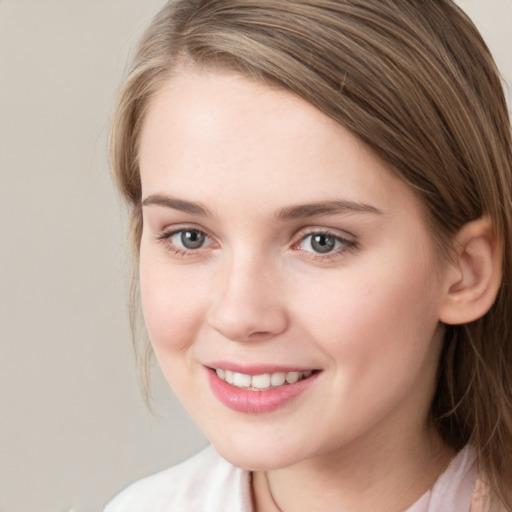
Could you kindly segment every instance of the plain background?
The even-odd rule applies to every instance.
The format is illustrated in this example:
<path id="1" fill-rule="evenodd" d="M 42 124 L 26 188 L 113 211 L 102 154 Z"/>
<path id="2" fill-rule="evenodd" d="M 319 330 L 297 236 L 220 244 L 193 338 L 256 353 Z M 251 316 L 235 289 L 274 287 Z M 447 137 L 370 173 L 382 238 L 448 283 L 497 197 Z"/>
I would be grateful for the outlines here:
<path id="1" fill-rule="evenodd" d="M 157 373 L 155 380 L 155 416 L 147 411 L 140 395 L 128 329 L 125 303 L 127 263 L 125 252 L 125 218 L 107 172 L 106 137 L 113 100 L 138 37 L 163 0 L 0 0 L 0 483 L 0 512 L 85 512 L 101 510 L 105 502 L 129 482 L 182 460 L 207 444 Z M 512 0 L 459 0 L 481 29 L 509 86 L 512 82 Z"/>

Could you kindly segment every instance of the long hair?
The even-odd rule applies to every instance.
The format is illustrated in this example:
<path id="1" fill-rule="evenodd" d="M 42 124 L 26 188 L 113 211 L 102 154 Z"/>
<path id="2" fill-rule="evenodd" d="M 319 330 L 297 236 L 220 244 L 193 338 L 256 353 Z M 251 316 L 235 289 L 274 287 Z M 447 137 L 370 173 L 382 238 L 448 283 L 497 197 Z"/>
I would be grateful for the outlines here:
<path id="1" fill-rule="evenodd" d="M 132 211 L 132 244 L 136 264 L 142 227 L 138 143 L 144 115 L 152 96 L 183 62 L 202 67 L 233 70 L 260 82 L 281 86 L 306 100 L 357 136 L 387 164 L 391 172 L 411 186 L 425 207 L 429 227 L 440 255 L 449 257 L 452 238 L 465 224 L 486 214 L 491 219 L 496 236 L 504 248 L 503 281 L 494 305 L 484 317 L 469 324 L 446 327 L 444 345 L 439 365 L 437 386 L 429 417 L 446 443 L 458 450 L 469 442 L 477 452 L 481 475 L 500 501 L 512 508 L 512 157 L 510 122 L 498 71 L 486 45 L 471 21 L 451 0 L 179 0 L 166 3 L 143 37 L 119 97 L 111 129 L 111 165 L 119 189 Z"/>

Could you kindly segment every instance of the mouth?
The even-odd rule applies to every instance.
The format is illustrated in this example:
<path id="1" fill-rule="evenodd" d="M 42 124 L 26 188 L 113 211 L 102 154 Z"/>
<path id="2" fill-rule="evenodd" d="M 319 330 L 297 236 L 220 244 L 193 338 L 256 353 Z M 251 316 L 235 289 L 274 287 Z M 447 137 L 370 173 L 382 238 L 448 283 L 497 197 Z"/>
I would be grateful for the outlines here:
<path id="1" fill-rule="evenodd" d="M 209 384 L 214 396 L 226 406 L 235 411 L 245 413 L 267 413 L 280 409 L 286 405 L 295 401 L 301 395 L 305 394 L 313 385 L 322 371 L 317 369 L 279 368 L 260 367 L 244 368 L 227 363 L 225 364 L 213 364 L 204 368 L 208 370 Z"/>
<path id="2" fill-rule="evenodd" d="M 237 388 L 252 391 L 265 391 L 293 384 L 310 377 L 319 370 L 294 371 L 284 372 L 263 373 L 255 375 L 246 374 L 220 368 L 211 368 L 221 380 Z"/>

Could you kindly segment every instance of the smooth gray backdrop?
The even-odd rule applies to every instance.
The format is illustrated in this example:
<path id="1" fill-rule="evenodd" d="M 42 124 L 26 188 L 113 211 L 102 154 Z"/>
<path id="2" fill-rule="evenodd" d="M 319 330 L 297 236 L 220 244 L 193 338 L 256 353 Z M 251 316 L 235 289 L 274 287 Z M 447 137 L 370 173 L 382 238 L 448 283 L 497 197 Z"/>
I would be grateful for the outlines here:
<path id="1" fill-rule="evenodd" d="M 125 302 L 126 289 L 125 220 L 108 175 L 105 140 L 113 99 L 139 34 L 162 4 L 162 0 L 0 0 L 0 414 L 0 512 L 85 512 L 101 510 L 106 501 L 129 482 L 182 460 L 206 444 L 158 374 L 155 380 L 156 416 L 147 411 L 140 396 L 128 330 Z M 512 83 L 512 0 L 463 0 L 459 1 L 482 30 L 508 83 Z"/>

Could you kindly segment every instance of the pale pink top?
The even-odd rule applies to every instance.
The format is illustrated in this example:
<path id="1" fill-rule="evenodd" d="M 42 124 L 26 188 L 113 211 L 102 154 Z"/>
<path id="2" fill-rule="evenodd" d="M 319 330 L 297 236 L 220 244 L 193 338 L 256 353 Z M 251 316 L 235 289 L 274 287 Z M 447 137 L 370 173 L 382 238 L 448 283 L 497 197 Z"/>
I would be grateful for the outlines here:
<path id="1" fill-rule="evenodd" d="M 103 512 L 252 512 L 250 472 L 235 467 L 226 461 L 210 446 L 198 454 L 178 465 L 132 484 L 113 499 Z M 467 446 L 454 458 L 447 469 L 439 478 L 433 487 L 404 512 L 470 512 L 472 497 L 477 478 L 477 470 L 473 450 Z"/>
<path id="2" fill-rule="evenodd" d="M 474 452 L 469 446 L 460 451 L 452 461 L 444 473 L 439 477 L 434 486 L 416 501 L 406 512 L 470 512 L 473 494 L 475 487 L 478 475 Z"/>

